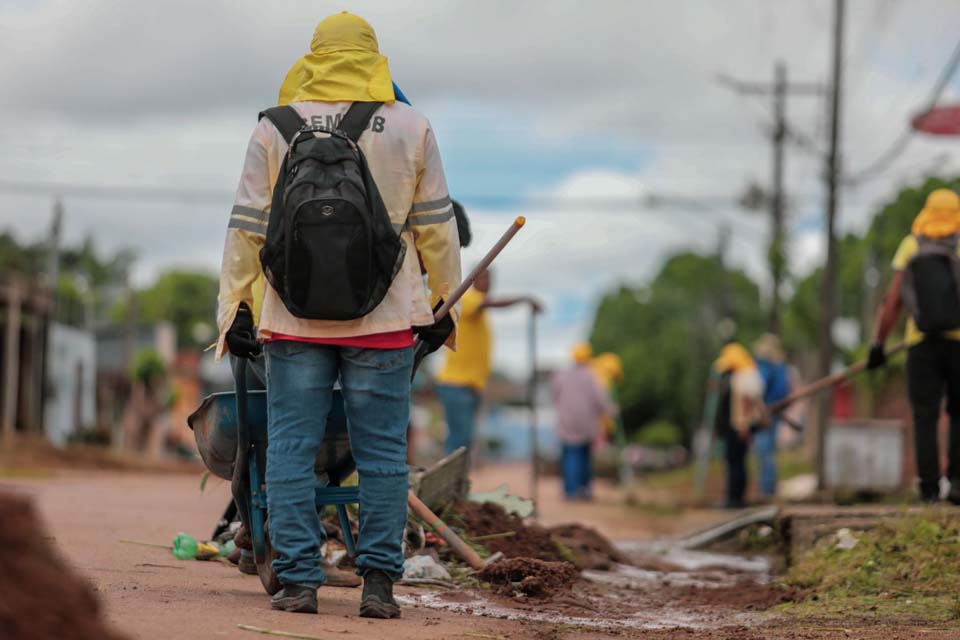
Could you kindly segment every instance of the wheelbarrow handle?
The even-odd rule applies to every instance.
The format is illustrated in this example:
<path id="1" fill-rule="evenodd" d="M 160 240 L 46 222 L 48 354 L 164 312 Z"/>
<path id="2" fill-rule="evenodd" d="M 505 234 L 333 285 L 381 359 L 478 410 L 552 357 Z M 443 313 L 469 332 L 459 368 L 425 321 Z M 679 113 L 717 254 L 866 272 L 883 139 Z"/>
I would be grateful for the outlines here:
<path id="1" fill-rule="evenodd" d="M 250 444 L 250 433 L 247 410 L 247 379 L 248 363 L 245 358 L 233 358 L 233 364 L 237 425 L 237 448 L 231 482 L 231 491 L 241 515 L 241 520 L 245 526 L 250 527 L 250 508 L 248 498 L 249 493 L 247 485 L 248 481 L 247 472 Z"/>

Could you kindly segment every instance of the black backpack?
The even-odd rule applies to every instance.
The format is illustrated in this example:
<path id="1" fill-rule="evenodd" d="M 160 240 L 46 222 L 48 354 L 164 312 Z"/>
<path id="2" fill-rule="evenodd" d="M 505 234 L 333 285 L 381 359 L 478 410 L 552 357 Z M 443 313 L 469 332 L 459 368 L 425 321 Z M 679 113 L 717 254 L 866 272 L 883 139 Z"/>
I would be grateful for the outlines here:
<path id="1" fill-rule="evenodd" d="M 290 145 L 282 163 L 274 190 L 265 243 L 259 254 L 264 274 L 291 314 L 299 318 L 342 321 L 356 319 L 368 314 L 382 301 L 404 261 L 406 246 L 394 228 L 363 154 L 356 143 L 382 102 L 355 102 L 333 127 L 309 126 L 291 106 L 274 107 L 259 114 L 270 120 Z"/>
<path id="2" fill-rule="evenodd" d="M 901 295 L 902 301 L 921 332 L 933 334 L 960 328 L 960 257 L 957 253 L 958 247 L 958 236 L 936 239 L 917 235 L 918 250 L 905 267 Z"/>

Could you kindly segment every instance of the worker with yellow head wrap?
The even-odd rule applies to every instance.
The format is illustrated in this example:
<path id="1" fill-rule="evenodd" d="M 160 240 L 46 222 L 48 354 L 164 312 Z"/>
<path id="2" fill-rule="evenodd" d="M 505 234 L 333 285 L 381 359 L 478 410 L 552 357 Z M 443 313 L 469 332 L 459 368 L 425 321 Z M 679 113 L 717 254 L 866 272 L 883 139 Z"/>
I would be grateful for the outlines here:
<path id="1" fill-rule="evenodd" d="M 613 392 L 615 385 L 623 380 L 623 369 L 621 359 L 614 353 L 606 352 L 598 355 L 592 359 L 590 366 L 604 390 L 614 398 Z M 616 427 L 616 422 L 614 416 L 604 416 L 601 423 L 601 435 L 608 438 L 614 434 Z"/>
<path id="2" fill-rule="evenodd" d="M 716 429 L 718 435 L 724 439 L 727 470 L 726 507 L 731 508 L 742 508 L 745 504 L 745 497 L 748 480 L 746 462 L 752 429 L 761 428 L 766 420 L 763 402 L 763 384 L 755 361 L 747 349 L 738 343 L 731 343 L 724 346 L 714 364 L 714 369 L 721 375 Z"/>
<path id="3" fill-rule="evenodd" d="M 937 426 L 945 394 L 947 411 L 950 415 L 950 438 L 947 475 L 950 484 L 949 501 L 960 505 L 960 243 L 960 197 L 951 189 L 941 188 L 930 192 L 908 235 L 901 242 L 892 261 L 894 274 L 878 313 L 868 360 L 868 370 L 878 368 L 886 363 L 884 343 L 896 324 L 904 307 L 908 313 L 906 328 L 908 394 L 912 411 L 920 498 L 928 503 L 939 500 L 940 470 Z"/>
<path id="4" fill-rule="evenodd" d="M 556 412 L 557 432 L 561 445 L 561 467 L 565 497 L 569 500 L 591 500 L 592 466 L 592 443 L 600 432 L 602 420 L 616 415 L 617 409 L 592 368 L 592 350 L 589 344 L 581 343 L 574 346 L 571 352 L 572 363 L 555 374 L 552 383 L 552 395 Z"/>
<path id="5" fill-rule="evenodd" d="M 359 480 L 360 523 L 355 562 L 364 582 L 359 615 L 389 619 L 401 615 L 391 589 L 403 571 L 402 537 L 407 518 L 406 433 L 410 407 L 410 381 L 413 359 L 413 329 L 433 325 L 432 308 L 460 284 L 460 251 L 457 227 L 435 135 L 427 118 L 396 99 L 387 59 L 381 54 L 373 28 L 361 18 L 344 11 L 324 19 L 315 29 L 309 52 L 291 67 L 280 88 L 279 102 L 292 108 L 282 113 L 309 126 L 336 129 L 355 102 L 372 103 L 369 118 L 356 141 L 392 225 L 407 250 L 382 301 L 371 312 L 353 320 L 316 320 L 293 315 L 269 282 L 265 285 L 258 326 L 254 327 L 255 288 L 263 273 L 260 257 L 272 212 L 272 193 L 289 146 L 270 116 L 261 119 L 251 137 L 227 230 L 218 301 L 218 359 L 228 350 L 236 357 L 251 358 L 263 350 L 269 372 L 266 480 L 271 542 L 279 557 L 272 563 L 282 588 L 272 599 L 273 608 L 296 612 L 317 612 L 317 588 L 326 581 L 319 553 L 323 532 L 315 513 L 315 466 L 338 379 L 342 390 Z M 353 266 L 349 255 L 330 257 Z M 455 325 L 446 343 L 455 346 Z M 455 324 L 460 310 L 454 309 L 450 316 Z"/>

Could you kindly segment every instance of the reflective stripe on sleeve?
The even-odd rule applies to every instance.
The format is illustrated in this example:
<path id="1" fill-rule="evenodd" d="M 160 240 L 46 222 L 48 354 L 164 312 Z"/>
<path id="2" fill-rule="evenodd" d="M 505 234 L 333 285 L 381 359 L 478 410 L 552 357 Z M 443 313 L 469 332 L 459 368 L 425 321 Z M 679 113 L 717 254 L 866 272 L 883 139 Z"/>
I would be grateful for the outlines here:
<path id="1" fill-rule="evenodd" d="M 448 195 L 436 200 L 417 203 L 414 203 L 410 211 L 411 215 L 419 213 L 431 212 L 437 210 L 443 209 L 451 205 L 451 201 Z"/>
<path id="2" fill-rule="evenodd" d="M 242 216 L 250 218 L 267 225 L 269 214 L 265 211 L 259 210 L 254 208 L 241 205 L 234 205 L 231 212 L 231 216 Z"/>
<path id="3" fill-rule="evenodd" d="M 232 216 L 229 221 L 228 228 L 243 230 L 262 235 L 266 234 L 267 227 L 266 223 L 260 223 L 244 217 Z"/>
<path id="4" fill-rule="evenodd" d="M 443 211 L 413 216 L 408 217 L 408 223 L 412 226 L 420 226 L 448 222 L 454 218 L 454 214 L 453 207 L 448 205 L 447 209 Z"/>

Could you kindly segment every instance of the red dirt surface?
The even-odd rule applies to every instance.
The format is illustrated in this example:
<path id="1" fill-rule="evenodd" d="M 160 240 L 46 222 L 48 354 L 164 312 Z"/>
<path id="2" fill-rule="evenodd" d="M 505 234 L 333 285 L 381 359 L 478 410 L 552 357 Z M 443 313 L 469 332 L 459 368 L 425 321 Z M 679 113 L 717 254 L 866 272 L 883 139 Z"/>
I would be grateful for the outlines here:
<path id="1" fill-rule="evenodd" d="M 10 494 L 0 494 L 0 607 L 0 629 L 5 640 L 46 640 L 54 637 L 60 640 L 121 640 L 122 636 L 107 628 L 101 619 L 99 602 L 92 587 L 67 566 L 49 542 L 45 527 L 41 523 L 28 499 Z"/>
<path id="2" fill-rule="evenodd" d="M 260 636 L 236 628 L 238 623 L 326 638 L 412 640 L 473 637 L 569 640 L 719 640 L 728 638 L 758 640 L 909 640 L 944 640 L 960 638 L 960 625 L 913 620 L 828 620 L 754 616 L 749 629 L 730 607 L 690 605 L 706 613 L 697 628 L 685 628 L 663 615 L 676 592 L 657 583 L 621 592 L 624 601 L 610 604 L 610 588 L 580 580 L 568 591 L 551 598 L 493 597 L 511 605 L 516 613 L 544 613 L 548 619 L 531 620 L 480 616 L 478 611 L 445 611 L 419 606 L 414 598 L 437 593 L 433 590 L 398 587 L 403 612 L 401 620 L 376 621 L 357 617 L 360 590 L 323 588 L 319 592 L 320 614 L 313 616 L 274 611 L 256 576 L 240 575 L 235 566 L 217 562 L 179 562 L 165 549 L 119 542 L 124 539 L 165 545 L 180 530 L 205 538 L 229 499 L 229 483 L 212 479 L 203 492 L 198 491 L 199 473 L 186 475 L 131 472 L 65 472 L 39 477 L 19 475 L 0 482 L 20 494 L 29 494 L 56 539 L 47 542 L 62 552 L 68 565 L 94 583 L 108 622 L 134 640 L 254 640 Z M 575 519 L 589 524 L 606 536 L 636 539 L 694 529 L 725 514 L 696 513 L 657 518 L 614 502 L 611 489 L 598 482 L 596 504 L 563 504 L 558 482 L 543 481 L 537 516 L 551 526 Z M 554 612 L 567 611 L 589 617 L 627 615 L 615 611 L 628 605 L 652 618 L 662 629 L 592 628 L 553 617 Z M 0 610 L 6 605 L 4 588 L 10 576 L 0 578 Z M 487 473 L 501 483 L 508 472 L 493 468 Z M 68 637 L 61 630 L 48 638 Z M 0 639 L 8 637 L 0 625 Z"/>

